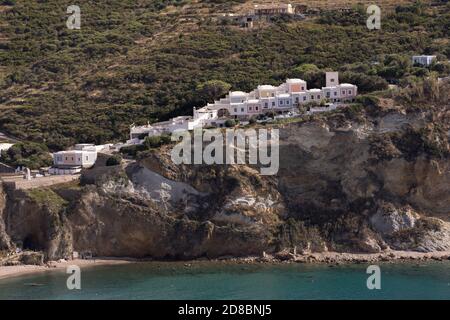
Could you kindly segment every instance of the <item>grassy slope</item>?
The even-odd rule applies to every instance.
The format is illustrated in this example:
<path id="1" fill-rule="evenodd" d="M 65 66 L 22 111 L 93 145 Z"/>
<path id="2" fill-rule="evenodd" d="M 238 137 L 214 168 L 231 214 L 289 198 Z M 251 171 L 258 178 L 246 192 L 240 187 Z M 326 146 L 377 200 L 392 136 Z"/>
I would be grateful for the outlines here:
<path id="1" fill-rule="evenodd" d="M 65 26 L 67 1 L 48 0 L 44 1 L 22 1 L 12 8 L 2 7 L 2 19 L 0 43 L 0 130 L 21 138 L 47 143 L 51 149 L 58 149 L 78 141 L 100 143 L 126 137 L 129 123 L 163 119 L 173 115 L 187 113 L 202 102 L 195 90 L 199 83 L 213 79 L 225 80 L 235 89 L 250 90 L 260 83 L 278 83 L 295 74 L 291 70 L 301 63 L 313 63 L 322 68 L 338 69 L 347 64 L 368 63 L 380 54 L 409 54 L 426 50 L 443 53 L 448 43 L 444 42 L 448 35 L 449 15 L 442 6 L 415 17 L 404 16 L 384 19 L 383 31 L 370 32 L 365 28 L 364 17 L 358 16 L 342 23 L 321 24 L 313 20 L 302 22 L 280 21 L 265 28 L 250 32 L 220 25 L 210 19 L 212 15 L 230 10 L 231 5 L 217 1 L 182 1 L 112 0 L 107 2 L 79 1 L 82 15 L 82 30 L 68 30 Z"/>

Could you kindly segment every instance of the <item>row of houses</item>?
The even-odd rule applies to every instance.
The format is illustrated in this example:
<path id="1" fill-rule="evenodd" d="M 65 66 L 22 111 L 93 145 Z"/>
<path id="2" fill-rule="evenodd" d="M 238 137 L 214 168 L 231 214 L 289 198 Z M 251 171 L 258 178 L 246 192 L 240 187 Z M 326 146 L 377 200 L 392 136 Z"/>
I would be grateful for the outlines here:
<path id="1" fill-rule="evenodd" d="M 246 119 L 253 116 L 271 111 L 276 111 L 281 112 L 296 108 L 302 104 L 313 102 L 319 103 L 324 100 L 334 103 L 345 103 L 354 101 L 357 94 L 357 86 L 352 84 L 344 83 L 339 85 L 339 74 L 336 72 L 326 72 L 326 86 L 321 88 L 308 89 L 306 81 L 299 79 L 287 79 L 286 82 L 278 86 L 266 85 L 260 85 L 256 89 L 249 93 L 238 91 L 231 92 L 224 98 L 211 104 L 207 104 L 206 109 L 219 111 L 217 116 L 238 119 Z"/>
<path id="2" fill-rule="evenodd" d="M 197 127 L 214 126 L 222 126 L 226 120 L 231 119 L 247 120 L 252 117 L 272 111 L 279 113 L 290 111 L 303 104 L 325 100 L 336 105 L 346 103 L 353 102 L 358 93 L 357 85 L 346 83 L 339 84 L 339 72 L 326 72 L 326 87 L 308 89 L 306 81 L 299 79 L 287 79 L 285 83 L 278 86 L 266 85 L 261 85 L 251 92 L 233 91 L 223 98 L 198 109 L 194 108 L 192 117 L 188 116 L 177 117 L 168 121 L 140 126 L 130 125 L 130 139 L 126 143 L 137 143 L 149 135 L 154 136 L 172 132 L 176 130 L 192 130 Z M 255 6 L 254 14 L 269 14 L 292 13 L 292 5 L 277 4 L 279 5 L 265 5 Z M 412 64 L 428 67 L 438 59 L 435 55 L 416 55 L 412 57 Z"/>
<path id="3" fill-rule="evenodd" d="M 222 126 L 226 120 L 231 119 L 246 120 L 267 113 L 286 113 L 297 109 L 300 105 L 314 102 L 319 103 L 326 101 L 335 104 L 339 104 L 353 102 L 358 93 L 358 89 L 356 85 L 345 83 L 339 84 L 339 74 L 336 72 L 326 72 L 326 86 L 319 89 L 308 89 L 306 81 L 299 79 L 287 79 L 286 82 L 278 86 L 266 85 L 261 85 L 251 92 L 233 91 L 220 100 L 210 103 L 199 109 L 194 108 L 192 117 L 188 116 L 177 117 L 168 121 L 140 126 L 131 125 L 130 130 L 130 139 L 127 144 L 141 143 L 146 136 L 154 136 L 172 132 L 176 130 L 192 130 L 197 127 L 216 126 Z"/>

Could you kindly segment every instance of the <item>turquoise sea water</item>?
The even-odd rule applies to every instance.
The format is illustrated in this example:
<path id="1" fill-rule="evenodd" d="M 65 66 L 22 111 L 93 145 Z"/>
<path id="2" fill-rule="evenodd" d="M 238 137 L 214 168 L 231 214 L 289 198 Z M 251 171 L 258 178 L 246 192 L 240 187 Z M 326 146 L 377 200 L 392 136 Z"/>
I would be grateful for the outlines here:
<path id="1" fill-rule="evenodd" d="M 367 276 L 366 271 L 367 265 L 345 265 L 337 266 L 296 264 L 288 265 L 250 265 L 198 262 L 187 265 L 183 263 L 138 263 L 122 265 L 92 267 L 81 270 L 81 290 L 68 290 L 66 286 L 67 275 L 62 271 L 54 271 L 38 274 L 0 280 L 0 299 L 450 299 L 450 261 L 442 262 L 381 264 L 381 290 L 368 290 L 366 284 Z"/>

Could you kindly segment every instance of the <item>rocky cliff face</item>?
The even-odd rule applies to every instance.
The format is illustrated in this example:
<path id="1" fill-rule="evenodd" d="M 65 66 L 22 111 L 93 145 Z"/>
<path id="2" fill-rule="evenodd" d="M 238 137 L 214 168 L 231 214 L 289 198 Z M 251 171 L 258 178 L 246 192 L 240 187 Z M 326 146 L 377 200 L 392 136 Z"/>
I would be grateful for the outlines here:
<path id="1" fill-rule="evenodd" d="M 65 202 L 55 193 L 51 189 L 40 190 L 36 189 L 28 192 L 18 190 L 5 192 L 3 189 L 2 194 L 6 200 L 5 206 L 3 208 L 3 228 L 0 228 L 0 238 L 3 239 L 3 249 L 10 249 L 16 246 L 37 251 L 45 251 L 47 259 L 54 259 L 71 255 L 72 249 L 72 239 L 68 220 L 66 214 Z"/>
<path id="2" fill-rule="evenodd" d="M 287 126 L 283 131 L 282 147 L 280 151 L 282 167 L 278 176 L 278 187 L 283 197 L 290 216 L 317 227 L 333 249 L 338 250 L 343 246 L 343 250 L 376 251 L 385 248 L 428 251 L 450 249 L 448 238 L 448 224 L 450 209 L 450 164 L 448 160 L 448 138 L 439 146 L 445 156 L 435 157 L 424 150 L 427 144 L 431 143 L 425 135 L 427 123 L 422 114 L 417 114 L 413 117 L 399 113 L 390 113 L 380 118 L 374 123 L 366 121 L 359 123 L 343 123 L 337 124 L 339 119 L 331 119 L 327 122 L 311 122 L 299 125 Z M 400 228 L 395 227 L 398 220 L 408 221 L 407 213 L 416 218 L 411 219 Z M 393 229 L 388 233 L 379 221 L 384 216 L 384 223 Z"/>
<path id="3" fill-rule="evenodd" d="M 178 166 L 170 161 L 168 146 L 153 152 L 143 160 L 123 166 L 98 168 L 86 172 L 81 179 L 81 186 L 69 185 L 40 190 L 1 192 L 0 246 L 5 249 L 17 246 L 45 251 L 47 260 L 67 256 L 73 251 L 89 251 L 99 256 L 151 257 L 161 259 L 182 259 L 200 257 L 241 256 L 273 252 L 295 247 L 305 251 L 378 252 L 386 248 L 421 251 L 450 250 L 450 166 L 448 149 L 449 109 L 444 109 L 440 115 L 439 129 L 427 113 L 408 114 L 392 110 L 372 119 L 350 119 L 338 113 L 316 119 L 280 126 L 280 170 L 276 176 L 260 176 L 258 169 L 247 165 L 225 166 L 220 165 Z"/>

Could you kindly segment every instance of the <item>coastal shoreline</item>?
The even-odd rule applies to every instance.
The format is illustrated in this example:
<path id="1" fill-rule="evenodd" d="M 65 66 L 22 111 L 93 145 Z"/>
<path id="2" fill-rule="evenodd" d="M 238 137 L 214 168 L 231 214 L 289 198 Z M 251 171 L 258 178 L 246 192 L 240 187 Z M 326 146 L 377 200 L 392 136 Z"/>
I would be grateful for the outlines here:
<path id="1" fill-rule="evenodd" d="M 184 263 L 187 267 L 194 263 L 215 263 L 260 264 L 283 264 L 290 263 L 323 264 L 335 265 L 348 264 L 375 263 L 380 262 L 387 263 L 421 261 L 450 261 L 450 251 L 425 252 L 401 251 L 387 251 L 379 253 L 349 253 L 327 252 L 295 255 L 290 253 L 278 253 L 274 255 L 267 254 L 263 257 L 256 256 L 246 257 L 227 257 L 215 259 L 201 259 L 187 260 L 183 261 L 179 260 L 174 261 L 146 259 L 103 257 L 92 259 L 81 259 L 58 261 L 51 261 L 42 266 L 34 265 L 0 266 L 0 280 L 34 274 L 66 269 L 68 266 L 75 265 L 81 268 L 100 266 L 119 265 L 131 263 L 143 263 L 147 262 L 164 263 Z"/>
<path id="2" fill-rule="evenodd" d="M 6 266 L 0 266 L 0 280 L 27 275 L 47 272 L 60 270 L 65 270 L 68 266 L 75 265 L 81 268 L 100 266 L 109 265 L 117 265 L 138 262 L 139 260 L 129 258 L 125 259 L 117 258 L 108 258 L 104 257 L 97 259 L 79 259 L 59 261 L 51 261 L 43 265 L 28 265 Z"/>

